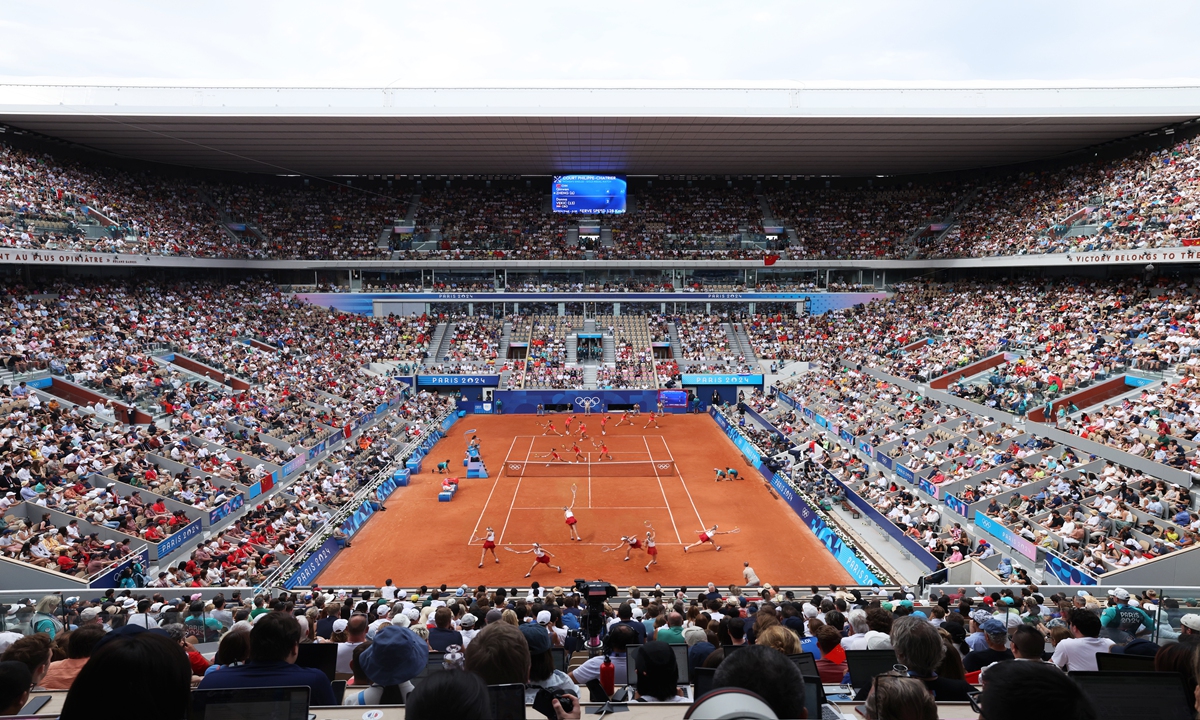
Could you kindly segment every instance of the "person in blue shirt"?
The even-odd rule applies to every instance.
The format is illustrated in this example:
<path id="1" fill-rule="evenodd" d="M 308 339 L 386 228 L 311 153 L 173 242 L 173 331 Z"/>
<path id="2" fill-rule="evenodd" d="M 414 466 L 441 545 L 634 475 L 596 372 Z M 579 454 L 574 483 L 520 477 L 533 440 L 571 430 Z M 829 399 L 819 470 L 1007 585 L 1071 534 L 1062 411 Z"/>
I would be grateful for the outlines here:
<path id="1" fill-rule="evenodd" d="M 273 611 L 260 616 L 251 629 L 249 663 L 235 667 L 228 667 L 206 675 L 198 686 L 199 690 L 241 688 L 307 686 L 310 690 L 310 706 L 336 705 L 330 683 L 324 672 L 318 669 L 295 666 L 302 631 L 295 617 L 279 611 Z"/>

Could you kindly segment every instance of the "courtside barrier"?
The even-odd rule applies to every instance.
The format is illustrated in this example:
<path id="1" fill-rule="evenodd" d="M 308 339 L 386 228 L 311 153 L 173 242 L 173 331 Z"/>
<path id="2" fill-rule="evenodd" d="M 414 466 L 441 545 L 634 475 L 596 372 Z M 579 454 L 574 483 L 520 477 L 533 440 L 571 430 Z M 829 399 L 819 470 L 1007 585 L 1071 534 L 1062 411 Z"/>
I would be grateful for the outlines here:
<path id="1" fill-rule="evenodd" d="M 761 462 L 761 455 L 749 440 L 722 414 L 714 406 L 710 406 L 709 413 L 717 423 L 743 454 L 801 519 L 856 582 L 865 585 L 882 585 L 883 581 L 871 571 L 852 545 L 842 539 L 823 519 L 820 512 L 809 505 L 785 478 L 778 476 Z"/>

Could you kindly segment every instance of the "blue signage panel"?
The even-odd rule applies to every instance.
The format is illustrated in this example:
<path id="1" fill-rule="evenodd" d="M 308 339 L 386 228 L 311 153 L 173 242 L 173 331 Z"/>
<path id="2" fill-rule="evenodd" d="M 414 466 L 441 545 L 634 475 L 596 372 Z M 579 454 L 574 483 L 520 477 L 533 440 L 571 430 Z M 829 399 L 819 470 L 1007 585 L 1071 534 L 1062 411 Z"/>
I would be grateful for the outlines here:
<path id="1" fill-rule="evenodd" d="M 1037 561 L 1037 548 L 1034 543 L 1019 535 L 1011 529 L 990 517 L 981 511 L 976 510 L 974 520 L 976 526 L 981 530 L 990 534 L 1002 542 L 1010 546 L 1014 550 L 1028 558 Z"/>
<path id="2" fill-rule="evenodd" d="M 178 532 L 171 535 L 166 538 L 157 545 L 157 556 L 159 561 L 177 550 L 189 540 L 199 535 L 201 531 L 201 520 L 198 519 L 190 523 Z"/>
<path id="3" fill-rule="evenodd" d="M 118 588 L 121 572 L 136 562 L 140 563 L 143 572 L 149 569 L 149 549 L 143 549 L 140 553 L 136 553 L 126 558 L 88 584 L 89 588 L 97 589 L 102 588 Z"/>
<path id="4" fill-rule="evenodd" d="M 210 525 L 216 524 L 221 520 L 242 507 L 244 503 L 244 498 L 242 494 L 237 494 L 225 503 L 209 511 Z"/>
<path id="5" fill-rule="evenodd" d="M 1052 553 L 1047 553 L 1045 560 L 1045 571 L 1057 578 L 1063 585 L 1097 585 L 1097 580 L 1081 568 Z"/>
<path id="6" fill-rule="evenodd" d="M 748 460 L 754 465 L 758 465 L 761 461 L 761 455 L 753 445 L 739 432 L 735 426 L 731 425 L 725 417 L 713 407 L 710 406 L 709 411 L 710 415 L 714 418 L 719 426 Z"/>
<path id="7" fill-rule="evenodd" d="M 944 501 L 948 509 L 967 519 L 969 510 L 968 505 L 956 496 L 946 493 Z"/>
<path id="8" fill-rule="evenodd" d="M 341 548 L 339 543 L 334 537 L 325 541 L 284 583 L 284 587 L 289 590 L 301 585 L 308 586 L 314 580 Z"/>
<path id="9" fill-rule="evenodd" d="M 764 376 L 760 374 L 682 374 L 682 385 L 762 385 Z"/>
<path id="10" fill-rule="evenodd" d="M 417 386 L 499 386 L 500 375 L 417 375 Z"/>

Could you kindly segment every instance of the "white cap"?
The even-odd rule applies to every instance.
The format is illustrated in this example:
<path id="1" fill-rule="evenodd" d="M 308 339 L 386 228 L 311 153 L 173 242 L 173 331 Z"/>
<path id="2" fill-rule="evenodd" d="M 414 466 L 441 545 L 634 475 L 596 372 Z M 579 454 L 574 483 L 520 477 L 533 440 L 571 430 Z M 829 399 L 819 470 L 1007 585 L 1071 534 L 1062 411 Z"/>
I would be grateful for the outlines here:
<path id="1" fill-rule="evenodd" d="M 338 619 L 333 623 L 332 630 L 335 632 L 340 632 L 345 631 L 348 625 L 348 621 L 344 619 Z"/>
<path id="2" fill-rule="evenodd" d="M 537 615 L 536 620 L 538 624 L 543 625 L 549 624 L 551 621 L 551 613 L 547 610 L 541 610 Z"/>
<path id="3" fill-rule="evenodd" d="M 1122 588 L 1118 588 L 1110 593 L 1115 597 L 1120 600 L 1128 600 L 1130 596 L 1128 591 Z"/>

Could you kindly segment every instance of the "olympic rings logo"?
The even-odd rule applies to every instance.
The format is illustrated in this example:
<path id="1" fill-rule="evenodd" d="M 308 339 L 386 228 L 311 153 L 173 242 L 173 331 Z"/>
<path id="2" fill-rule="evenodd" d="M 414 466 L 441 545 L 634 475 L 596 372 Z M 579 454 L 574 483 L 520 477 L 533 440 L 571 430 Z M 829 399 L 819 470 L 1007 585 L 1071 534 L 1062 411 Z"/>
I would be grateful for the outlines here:
<path id="1" fill-rule="evenodd" d="M 575 397 L 574 403 L 586 409 L 598 406 L 600 403 L 600 398 L 596 397 Z"/>

